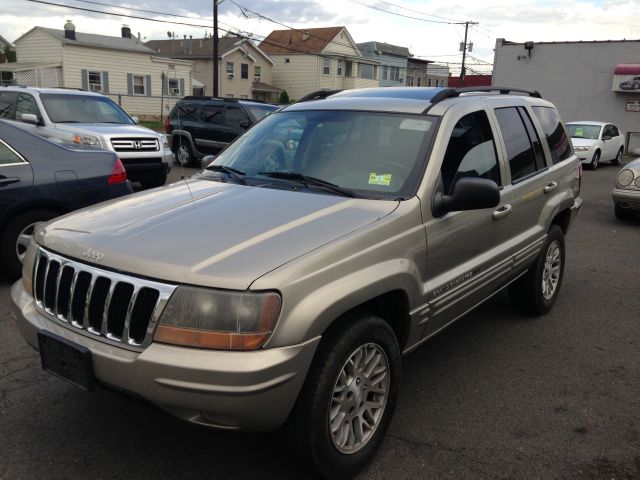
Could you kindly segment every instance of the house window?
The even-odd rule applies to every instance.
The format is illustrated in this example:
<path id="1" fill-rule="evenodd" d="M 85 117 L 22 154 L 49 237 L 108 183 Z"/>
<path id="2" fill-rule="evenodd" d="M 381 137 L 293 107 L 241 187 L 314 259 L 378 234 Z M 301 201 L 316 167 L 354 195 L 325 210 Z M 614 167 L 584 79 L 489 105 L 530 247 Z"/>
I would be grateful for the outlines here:
<path id="1" fill-rule="evenodd" d="M 169 78 L 168 80 L 168 84 L 169 94 L 171 95 L 178 96 L 180 95 L 179 80 L 175 78 Z"/>
<path id="2" fill-rule="evenodd" d="M 339 60 L 337 62 L 337 76 L 342 76 L 343 72 L 344 62 L 345 61 Z"/>
<path id="3" fill-rule="evenodd" d="M 428 78 L 428 87 L 431 87 L 432 85 L 432 79 L 430 78 Z"/>
<path id="4" fill-rule="evenodd" d="M 421 85 L 421 78 L 419 75 L 417 78 L 417 86 L 420 87 Z"/>
<path id="5" fill-rule="evenodd" d="M 408 75 L 407 78 L 407 86 L 413 86 L 414 84 L 414 80 L 412 75 Z"/>
<path id="6" fill-rule="evenodd" d="M 360 64 L 360 78 L 365 79 L 374 79 L 374 70 L 373 65 L 367 64 Z"/>
<path id="7" fill-rule="evenodd" d="M 234 98 L 234 95 L 232 94 L 226 94 L 226 97 L 229 98 Z"/>
<path id="8" fill-rule="evenodd" d="M 133 75 L 133 94 L 136 95 L 145 95 L 145 80 L 144 76 L 140 75 Z"/>
<path id="9" fill-rule="evenodd" d="M 89 91 L 94 92 L 102 92 L 102 76 L 101 72 L 88 71 L 88 75 Z"/>
<path id="10" fill-rule="evenodd" d="M 285 63 L 290 63 L 290 59 L 289 58 L 285 58 Z"/>
<path id="11" fill-rule="evenodd" d="M 331 60 L 326 58 L 323 61 L 323 69 L 322 74 L 325 75 L 330 75 L 330 70 Z"/>
<path id="12" fill-rule="evenodd" d="M 234 63 L 232 62 L 226 62 L 226 73 L 228 78 L 233 78 L 234 72 Z"/>
<path id="13" fill-rule="evenodd" d="M 382 71 L 382 78 L 383 80 L 387 80 L 388 78 L 388 66 L 384 65 Z"/>
<path id="14" fill-rule="evenodd" d="M 398 82 L 400 78 L 400 69 L 399 67 L 395 67 L 391 66 L 393 67 L 389 67 L 389 80 L 393 81 Z"/>
<path id="15" fill-rule="evenodd" d="M 249 65 L 244 63 L 242 64 L 241 65 L 241 78 L 244 79 L 248 79 L 248 77 Z"/>
<path id="16" fill-rule="evenodd" d="M 254 81 L 260 81 L 261 79 L 261 66 L 256 66 L 258 65 L 254 66 Z"/>

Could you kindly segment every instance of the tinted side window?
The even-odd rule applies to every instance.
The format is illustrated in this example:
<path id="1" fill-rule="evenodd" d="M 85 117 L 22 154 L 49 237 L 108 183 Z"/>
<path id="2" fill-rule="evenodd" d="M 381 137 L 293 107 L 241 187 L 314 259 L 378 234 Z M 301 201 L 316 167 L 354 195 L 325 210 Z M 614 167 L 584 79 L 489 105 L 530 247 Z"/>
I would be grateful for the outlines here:
<path id="1" fill-rule="evenodd" d="M 615 137 L 619 136 L 620 135 L 619 131 L 617 127 L 613 125 L 611 125 L 612 136 Z"/>
<path id="2" fill-rule="evenodd" d="M 539 170 L 543 169 L 547 167 L 543 149 L 538 135 L 526 109 L 522 107 L 518 107 L 518 110 L 524 123 L 528 133 L 529 139 L 533 146 L 536 159 L 536 169 Z"/>
<path id="3" fill-rule="evenodd" d="M 449 141 L 441 169 L 444 190 L 445 194 L 450 194 L 456 181 L 460 178 L 466 177 L 484 178 L 495 181 L 500 187 L 501 183 L 500 167 L 497 158 L 494 138 L 487 115 L 484 111 L 478 111 L 464 116 L 456 123 Z"/>
<path id="4" fill-rule="evenodd" d="M 201 120 L 207 123 L 218 124 L 222 124 L 224 116 L 224 107 L 215 105 L 203 105 L 201 110 L 200 117 Z"/>
<path id="5" fill-rule="evenodd" d="M 552 156 L 552 162 L 555 164 L 567 159 L 572 155 L 572 147 L 565 129 L 556 110 L 550 107 L 533 107 L 532 109 L 541 125 L 546 137 L 547 142 Z"/>
<path id="6" fill-rule="evenodd" d="M 537 171 L 535 154 L 524 124 L 518 111 L 515 107 L 495 109 L 495 113 L 497 118 L 502 132 L 508 157 L 512 180 L 513 183 Z"/>
<path id="7" fill-rule="evenodd" d="M 14 118 L 13 114 L 14 106 L 17 95 L 15 92 L 0 92 L 0 118 L 7 118 L 11 119 Z"/>
<path id="8" fill-rule="evenodd" d="M 239 126 L 241 122 L 248 122 L 249 120 L 247 116 L 241 108 L 234 106 L 227 106 L 226 116 L 225 123 L 232 126 Z"/>
<path id="9" fill-rule="evenodd" d="M 179 120 L 190 120 L 192 121 L 197 120 L 197 113 L 199 105 L 197 102 L 179 102 L 176 106 L 172 112 L 172 118 Z"/>
<path id="10" fill-rule="evenodd" d="M 20 93 L 18 99 L 16 106 L 16 119 L 21 119 L 21 114 L 35 114 L 40 120 L 40 114 L 39 109 L 33 96 L 31 95 Z"/>
<path id="11" fill-rule="evenodd" d="M 20 163 L 24 163 L 20 157 L 19 157 L 4 144 L 5 143 L 0 142 L 0 165 L 6 165 Z"/>

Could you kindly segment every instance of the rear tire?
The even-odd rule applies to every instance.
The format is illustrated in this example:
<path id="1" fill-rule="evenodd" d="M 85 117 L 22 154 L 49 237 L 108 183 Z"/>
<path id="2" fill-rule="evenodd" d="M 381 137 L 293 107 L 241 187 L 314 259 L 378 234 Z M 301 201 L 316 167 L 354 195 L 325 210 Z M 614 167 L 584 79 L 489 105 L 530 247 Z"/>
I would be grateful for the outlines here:
<path id="1" fill-rule="evenodd" d="M 619 166 L 620 165 L 622 161 L 623 151 L 624 150 L 622 146 L 618 151 L 616 156 L 611 162 L 611 164 L 615 166 Z"/>
<path id="2" fill-rule="evenodd" d="M 395 335 L 389 324 L 377 316 L 362 313 L 347 318 L 324 335 L 306 379 L 305 384 L 289 421 L 294 444 L 307 466 L 328 479 L 342 479 L 351 478 L 371 460 L 379 446 L 390 423 L 396 406 L 400 376 L 400 350 Z"/>
<path id="3" fill-rule="evenodd" d="M 565 257 L 565 246 L 564 235 L 560 227 L 552 224 L 547 236 L 547 240 L 536 261 L 525 274 L 509 286 L 509 294 L 514 307 L 529 315 L 538 316 L 546 314 L 554 305 L 560 290 L 564 271 Z"/>
<path id="4" fill-rule="evenodd" d="M 4 230 L 0 235 L 0 263 L 6 273 L 6 277 L 12 280 L 20 277 L 22 269 L 22 259 L 26 252 L 26 248 L 33 235 L 34 229 L 39 223 L 45 222 L 59 215 L 57 211 L 46 209 L 39 209 L 22 213 L 5 225 Z"/>
<path id="5" fill-rule="evenodd" d="M 181 137 L 174 141 L 174 149 L 176 162 L 180 165 L 184 167 L 188 167 L 194 164 L 195 160 L 196 160 L 189 142 L 186 138 Z"/>

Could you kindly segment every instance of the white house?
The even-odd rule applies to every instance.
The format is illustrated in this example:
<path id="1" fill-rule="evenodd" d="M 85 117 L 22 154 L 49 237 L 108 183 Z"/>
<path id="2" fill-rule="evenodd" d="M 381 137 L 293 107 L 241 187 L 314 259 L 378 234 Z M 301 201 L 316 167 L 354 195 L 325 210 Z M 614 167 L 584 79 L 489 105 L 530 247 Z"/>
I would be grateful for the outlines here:
<path id="1" fill-rule="evenodd" d="M 122 26 L 120 37 L 116 37 L 76 32 L 74 24 L 68 21 L 63 30 L 40 27 L 34 27 L 15 41 L 17 63 L 0 65 L 0 70 L 12 72 L 15 83 L 39 87 L 57 87 L 81 89 L 106 94 L 118 102 L 131 114 L 141 117 L 164 117 L 179 97 L 192 93 L 192 65 L 191 61 L 159 57 L 137 37 L 132 36 L 129 26 Z"/>

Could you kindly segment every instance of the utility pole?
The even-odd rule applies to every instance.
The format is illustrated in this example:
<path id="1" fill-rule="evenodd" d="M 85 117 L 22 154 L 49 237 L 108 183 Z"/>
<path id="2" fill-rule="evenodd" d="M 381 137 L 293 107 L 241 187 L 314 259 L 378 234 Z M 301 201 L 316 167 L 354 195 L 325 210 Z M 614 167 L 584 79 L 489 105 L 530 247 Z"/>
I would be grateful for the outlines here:
<path id="1" fill-rule="evenodd" d="M 465 31 L 464 42 L 460 44 L 460 49 L 463 54 L 462 59 L 462 63 L 460 75 L 460 86 L 463 87 L 466 74 L 466 70 L 465 63 L 467 49 L 470 53 L 473 48 L 473 42 L 467 43 L 468 35 L 468 31 L 469 25 L 478 25 L 478 22 L 472 22 L 466 21 L 468 22 L 464 22 L 465 27 Z"/>
<path id="2" fill-rule="evenodd" d="M 214 98 L 219 96 L 219 87 L 218 83 L 219 75 L 219 69 L 218 60 L 219 54 L 218 49 L 219 45 L 218 28 L 218 0 L 213 0 L 213 93 Z"/>

